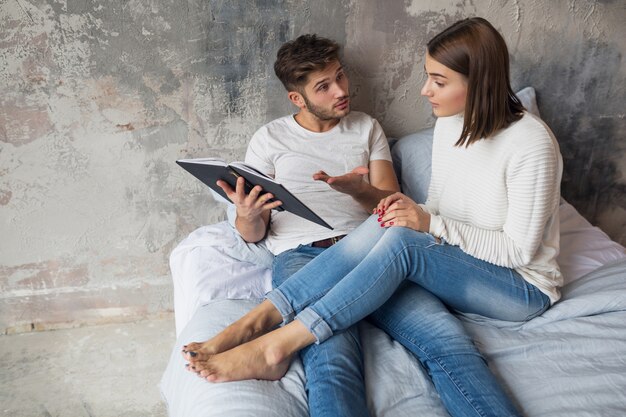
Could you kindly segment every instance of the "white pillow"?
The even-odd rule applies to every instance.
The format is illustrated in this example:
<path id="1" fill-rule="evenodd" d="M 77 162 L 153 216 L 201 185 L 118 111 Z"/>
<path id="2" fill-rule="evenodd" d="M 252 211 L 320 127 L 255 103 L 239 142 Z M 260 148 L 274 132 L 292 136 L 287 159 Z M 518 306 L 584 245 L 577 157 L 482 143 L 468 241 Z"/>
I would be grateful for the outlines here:
<path id="1" fill-rule="evenodd" d="M 229 223 L 223 222 L 198 228 L 177 245 L 170 255 L 170 268 L 174 286 L 174 300 L 176 327 L 177 335 L 181 332 L 198 307 L 214 299 L 261 299 L 271 288 L 271 266 L 274 258 L 264 244 L 254 244 L 246 243 Z"/>
<path id="2" fill-rule="evenodd" d="M 541 117 L 539 111 L 536 101 L 536 93 L 534 88 L 529 86 L 524 88 L 515 94 L 520 100 L 522 104 L 526 109 L 529 112 L 537 116 L 537 117 Z"/>

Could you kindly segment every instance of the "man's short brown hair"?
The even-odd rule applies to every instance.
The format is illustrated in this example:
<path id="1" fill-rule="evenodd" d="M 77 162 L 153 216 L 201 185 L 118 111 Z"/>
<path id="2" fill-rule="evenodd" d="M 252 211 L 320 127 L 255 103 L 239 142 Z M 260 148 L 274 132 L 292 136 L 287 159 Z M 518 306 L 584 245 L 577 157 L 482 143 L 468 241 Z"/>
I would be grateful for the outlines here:
<path id="1" fill-rule="evenodd" d="M 302 92 L 303 87 L 307 83 L 309 74 L 312 72 L 322 70 L 330 63 L 334 61 L 339 61 L 339 57 L 340 45 L 334 41 L 312 34 L 306 34 L 300 36 L 296 39 L 283 44 L 277 53 L 277 58 L 274 64 L 274 70 L 277 76 L 288 91 L 297 91 Z"/>

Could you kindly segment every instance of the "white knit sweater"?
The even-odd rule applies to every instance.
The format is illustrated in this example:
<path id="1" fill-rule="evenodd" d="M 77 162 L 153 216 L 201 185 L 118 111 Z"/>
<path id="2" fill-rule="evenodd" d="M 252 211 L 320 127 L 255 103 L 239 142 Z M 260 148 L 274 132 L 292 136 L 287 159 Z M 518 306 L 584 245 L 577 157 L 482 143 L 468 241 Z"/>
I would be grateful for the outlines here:
<path id="1" fill-rule="evenodd" d="M 443 239 L 450 244 L 459 246 L 463 251 L 477 258 L 497 265 L 515 269 L 524 279 L 534 285 L 549 297 L 552 303 L 560 298 L 559 288 L 562 284 L 562 277 L 555 259 L 559 250 L 559 229 L 558 208 L 560 200 L 560 185 L 562 170 L 562 160 L 557 142 L 549 128 L 539 119 L 526 112 L 521 119 L 490 138 L 481 140 L 467 147 L 454 147 L 455 142 L 459 139 L 463 123 L 463 116 L 440 117 L 435 125 L 432 161 L 432 175 L 428 199 L 423 207 L 431 214 L 430 233 Z"/>

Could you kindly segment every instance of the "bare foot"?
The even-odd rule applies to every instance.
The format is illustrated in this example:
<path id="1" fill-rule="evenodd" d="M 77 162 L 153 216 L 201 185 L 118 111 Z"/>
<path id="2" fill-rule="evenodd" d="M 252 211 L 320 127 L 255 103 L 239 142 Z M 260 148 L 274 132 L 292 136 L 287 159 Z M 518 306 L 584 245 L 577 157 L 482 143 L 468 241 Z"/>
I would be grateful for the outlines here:
<path id="1" fill-rule="evenodd" d="M 240 345 L 232 349 L 212 356 L 204 361 L 195 362 L 191 364 L 192 370 L 204 378 L 211 382 L 222 382 L 252 379 L 271 380 L 279 380 L 285 375 L 289 367 L 292 356 L 277 355 L 263 349 L 256 340 L 251 342 Z"/>
<path id="2" fill-rule="evenodd" d="M 288 371 L 291 360 L 291 355 L 282 361 L 277 362 L 268 358 L 265 352 L 247 348 L 247 343 L 225 352 L 216 355 L 204 362 L 193 364 L 198 367 L 194 371 L 210 382 L 223 382 L 253 379 L 268 380 L 272 381 L 281 379 Z"/>
<path id="3" fill-rule="evenodd" d="M 194 371 L 211 382 L 222 382 L 251 379 L 276 380 L 282 378 L 287 371 L 293 354 L 302 348 L 314 342 L 315 338 L 298 320 L 286 326 L 264 335 L 258 338 L 227 351 L 213 355 L 203 361 L 196 361 L 190 364 Z"/>
<path id="4" fill-rule="evenodd" d="M 226 351 L 256 338 L 264 334 L 282 321 L 282 318 L 274 307 L 272 303 L 266 300 L 252 310 L 244 316 L 226 328 L 214 337 L 204 342 L 193 342 L 183 346 L 181 352 L 185 360 L 189 361 L 191 365 L 200 361 L 206 361 L 213 355 Z"/>

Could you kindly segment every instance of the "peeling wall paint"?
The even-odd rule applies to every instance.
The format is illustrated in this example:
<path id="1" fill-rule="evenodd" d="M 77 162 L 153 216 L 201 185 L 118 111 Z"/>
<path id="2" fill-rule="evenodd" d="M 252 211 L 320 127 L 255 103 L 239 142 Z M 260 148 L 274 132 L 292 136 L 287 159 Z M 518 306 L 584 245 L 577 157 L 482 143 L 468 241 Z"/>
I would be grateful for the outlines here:
<path id="1" fill-rule="evenodd" d="M 192 229 L 224 219 L 223 207 L 213 201 L 203 186 L 173 163 L 180 157 L 215 155 L 229 160 L 242 158 L 250 136 L 263 123 L 293 111 L 272 69 L 275 53 L 281 43 L 302 33 L 316 32 L 345 44 L 344 60 L 350 74 L 355 107 L 378 117 L 389 136 L 399 137 L 434 123 L 426 101 L 420 98 L 426 41 L 460 17 L 484 15 L 503 33 L 512 54 L 512 79 L 515 89 L 530 85 L 537 89 L 540 111 L 559 139 L 565 162 L 563 195 L 589 219 L 621 243 L 626 243 L 625 73 L 626 13 L 625 2 L 566 0 L 547 3 L 533 0 L 437 1 L 433 0 L 377 1 L 372 0 L 308 1 L 282 0 L 140 1 L 54 1 L 0 0 L 0 290 L 0 332 L 142 317 L 172 309 L 168 256 L 174 246 Z"/>

